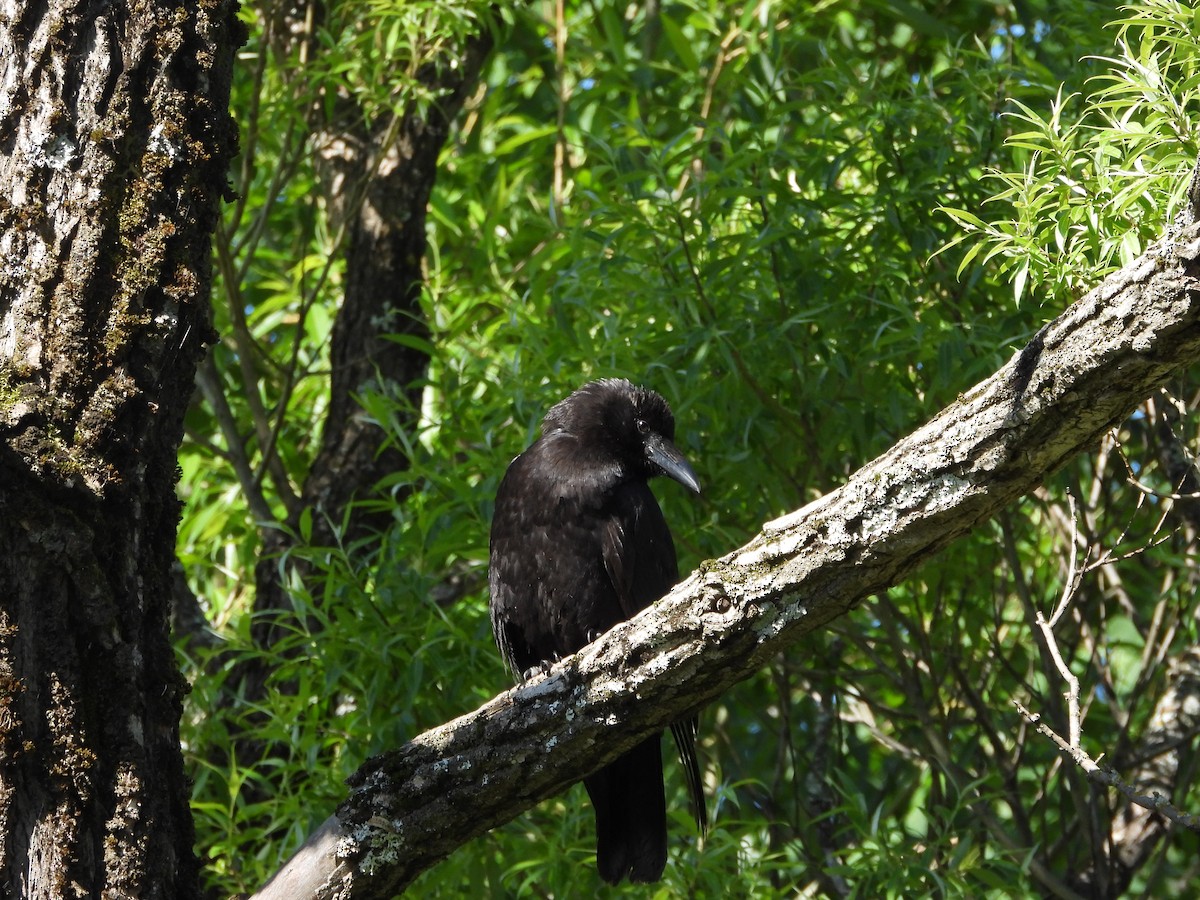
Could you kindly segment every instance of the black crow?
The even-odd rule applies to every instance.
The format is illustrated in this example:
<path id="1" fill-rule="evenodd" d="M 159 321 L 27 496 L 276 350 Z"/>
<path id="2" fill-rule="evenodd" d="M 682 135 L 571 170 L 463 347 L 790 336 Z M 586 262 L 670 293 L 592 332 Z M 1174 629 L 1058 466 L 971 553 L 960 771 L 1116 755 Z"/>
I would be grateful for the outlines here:
<path id="1" fill-rule="evenodd" d="M 490 538 L 491 619 L 497 645 L 518 680 L 527 679 L 662 597 L 678 580 L 676 553 L 666 522 L 647 481 L 664 473 L 697 493 L 701 489 L 695 473 L 673 443 L 675 419 L 661 395 L 617 378 L 588 383 L 549 410 L 542 425 L 542 436 L 511 463 L 498 490 Z M 595 808 L 598 872 L 607 883 L 659 881 L 666 862 L 666 817 L 659 733 L 583 781 Z M 707 822 L 694 744 L 696 721 L 691 719 L 672 726 L 701 831 Z"/>

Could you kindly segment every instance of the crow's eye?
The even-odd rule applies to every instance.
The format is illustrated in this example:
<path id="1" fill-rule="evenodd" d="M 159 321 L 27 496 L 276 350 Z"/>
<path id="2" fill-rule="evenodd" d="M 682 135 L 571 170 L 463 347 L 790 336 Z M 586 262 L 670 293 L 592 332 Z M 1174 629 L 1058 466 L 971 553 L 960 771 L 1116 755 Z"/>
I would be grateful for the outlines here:
<path id="1" fill-rule="evenodd" d="M 636 428 L 639 434 L 645 436 L 650 430 L 648 423 L 643 419 L 639 418 L 635 420 Z"/>

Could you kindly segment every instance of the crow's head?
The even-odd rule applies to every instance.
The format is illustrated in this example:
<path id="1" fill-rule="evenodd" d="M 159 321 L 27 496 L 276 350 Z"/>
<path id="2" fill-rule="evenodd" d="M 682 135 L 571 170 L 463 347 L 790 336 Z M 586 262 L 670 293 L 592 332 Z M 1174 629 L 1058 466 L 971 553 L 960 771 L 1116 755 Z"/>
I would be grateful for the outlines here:
<path id="1" fill-rule="evenodd" d="M 701 489 L 694 471 L 673 443 L 675 424 L 669 405 L 658 393 L 621 379 L 602 379 L 585 385 L 550 409 L 543 423 L 543 435 L 548 437 L 558 434 L 573 435 L 578 454 L 598 463 L 618 465 L 627 476 L 648 478 L 665 474 L 696 493 Z"/>

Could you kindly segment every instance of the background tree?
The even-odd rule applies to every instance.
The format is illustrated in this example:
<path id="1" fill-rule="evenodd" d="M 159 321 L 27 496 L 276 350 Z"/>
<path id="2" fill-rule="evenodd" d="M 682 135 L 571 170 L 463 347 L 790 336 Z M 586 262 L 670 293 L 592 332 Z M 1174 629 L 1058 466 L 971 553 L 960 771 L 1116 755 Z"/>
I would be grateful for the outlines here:
<path id="1" fill-rule="evenodd" d="M 248 127 L 238 186 L 247 200 L 228 227 L 219 321 L 230 322 L 210 380 L 224 389 L 190 413 L 179 555 L 220 643 L 217 653 L 191 642 L 195 712 L 185 739 L 196 780 L 193 808 L 215 891 L 252 890 L 333 807 L 361 759 L 476 706 L 506 682 L 488 631 L 483 583 L 490 502 L 507 460 L 528 442 L 547 404 L 590 376 L 625 375 L 654 385 L 676 408 L 681 448 L 697 463 L 707 491 L 698 505 L 661 493 L 686 569 L 739 545 L 766 520 L 821 495 L 1002 363 L 1055 313 L 1165 230 L 1193 162 L 1197 36 L 1192 10 L 1155 0 L 1115 16 L 1101 5 L 693 3 L 479 5 L 357 3 L 255 8 L 248 65 L 234 98 Z M 1182 714 L 1195 690 L 1194 386 L 1182 379 L 1028 500 L 837 625 L 825 639 L 779 659 L 705 712 L 706 756 L 718 823 L 702 852 L 677 845 L 665 889 L 680 896 L 816 889 L 836 893 L 1185 891 L 1194 881 L 1195 840 L 1092 784 L 1012 708 L 1015 698 L 1067 735 L 1073 713 L 1055 653 L 1078 684 L 1082 746 L 1127 773 L 1142 772 L 1186 809 L 1196 730 Z M 445 99 L 411 72 L 453 71 L 471 40 L 500 35 L 465 102 L 430 197 L 421 313 L 428 332 L 402 332 L 381 317 L 378 331 L 429 357 L 416 408 L 414 384 L 355 387 L 358 418 L 404 460 L 345 509 L 294 501 L 318 452 L 316 423 L 330 410 L 328 346 L 341 294 L 351 289 L 342 223 L 366 188 L 352 179 L 330 193 L 314 160 L 330 138 L 313 125 L 312 107 L 333 121 L 348 97 L 370 133 L 398 109 L 422 114 Z M 554 800 L 463 849 L 416 883 L 421 895 L 479 890 L 570 895 L 592 849 L 585 804 Z M 258 629 L 248 575 L 260 559 L 283 575 L 289 605 Z M 253 703 L 240 703 L 231 673 L 249 658 L 266 674 Z M 285 558 L 262 552 L 265 536 L 288 524 Z M 287 25 L 293 66 L 271 40 L 281 16 Z M 251 726 L 260 755 L 227 753 Z"/>
<path id="2" fill-rule="evenodd" d="M 198 866 L 179 740 L 179 721 L 185 689 L 169 641 L 168 612 L 179 503 L 175 498 L 176 458 L 197 364 L 213 337 L 208 299 L 211 283 L 211 237 L 237 137 L 227 111 L 234 51 L 244 34 L 229 3 L 86 4 L 58 2 L 0 4 L 0 420 L 0 892 L 7 897 L 128 896 L 178 899 L 199 896 Z"/>

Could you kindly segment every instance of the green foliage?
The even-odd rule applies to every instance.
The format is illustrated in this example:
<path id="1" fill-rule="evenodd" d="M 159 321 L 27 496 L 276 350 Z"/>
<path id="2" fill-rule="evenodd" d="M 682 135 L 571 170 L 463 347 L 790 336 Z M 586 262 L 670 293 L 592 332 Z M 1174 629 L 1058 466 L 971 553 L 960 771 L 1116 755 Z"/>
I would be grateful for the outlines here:
<path id="1" fill-rule="evenodd" d="M 987 220 L 966 208 L 943 208 L 964 230 L 949 245 L 970 244 L 960 263 L 960 272 L 981 254 L 983 261 L 999 258 L 1001 272 L 1010 272 L 1017 301 L 1028 291 L 1059 307 L 1078 297 L 1114 269 L 1140 255 L 1180 207 L 1188 183 L 1184 175 L 1194 165 L 1200 143 L 1195 125 L 1200 71 L 1196 50 L 1200 35 L 1194 9 L 1185 4 L 1157 0 L 1132 9 L 1130 15 L 1117 21 L 1116 55 L 1099 57 L 1107 69 L 1089 80 L 1087 98 L 1059 91 L 1049 109 L 1040 112 L 1018 101 L 1010 114 L 1019 129 L 1006 138 L 1012 164 L 989 173 L 1002 185 L 993 198 L 1005 211 Z"/>
<path id="2" fill-rule="evenodd" d="M 484 582 L 491 499 L 507 461 L 529 443 L 547 406 L 590 377 L 624 375 L 656 387 L 673 402 L 682 446 L 705 485 L 698 500 L 667 483 L 658 490 L 687 570 L 744 542 L 765 521 L 823 494 L 1008 358 L 1053 313 L 1164 231 L 1195 155 L 1196 17 L 1179 3 L 1144 2 L 1117 15 L 1099 4 L 681 3 L 566 3 L 560 24 L 548 6 L 504 5 L 484 84 L 445 149 L 431 206 L 425 296 L 431 363 L 420 416 L 386 393 L 361 397 L 362 407 L 412 461 L 368 501 L 394 517 L 388 534 L 351 546 L 310 547 L 311 519 L 300 518 L 301 551 L 315 574 L 292 584 L 293 609 L 276 614 L 285 639 L 264 650 L 252 641 L 249 587 L 263 522 L 275 528 L 310 463 L 327 401 L 328 345 L 343 276 L 337 198 L 324 198 L 302 112 L 342 91 L 374 122 L 431 101 L 418 65 L 489 15 L 476 5 L 338 2 L 318 31 L 320 51 L 303 66 L 258 23 L 236 100 L 248 124 L 217 309 L 222 334 L 183 452 L 181 558 L 221 643 L 211 650 L 192 646 L 184 663 L 195 685 L 185 729 L 199 839 L 220 892 L 251 891 L 340 800 L 343 778 L 368 756 L 474 707 L 507 684 L 488 631 Z M 637 896 L 762 896 L 843 889 L 856 897 L 1047 893 L 1044 871 L 1065 882 L 1088 863 L 1088 815 L 1109 805 L 1011 712 L 1015 698 L 1062 723 L 1062 687 L 1035 638 L 1034 621 L 1062 595 L 1073 545 L 1085 572 L 1057 639 L 1086 692 L 1085 749 L 1126 764 L 1165 680 L 1161 662 L 1197 640 L 1191 534 L 1161 497 L 1177 488 L 1161 457 L 1163 412 L 1178 405 L 1159 399 L 1031 499 L 814 641 L 790 652 L 705 713 L 701 728 L 717 823 L 701 849 L 687 818 L 682 780 L 667 766 L 675 834 L 665 882 Z M 580 787 L 459 850 L 411 888 L 415 896 L 620 894 L 591 881 L 592 820 Z M 1195 887 L 1187 838 L 1165 844 L 1135 890 Z M 265 654 L 272 663 L 268 699 L 252 707 L 229 694 L 236 663 Z M 270 751 L 253 766 L 233 766 L 233 745 L 250 734 Z M 251 438 L 239 448 L 218 437 L 221 400 Z M 257 508 L 235 474 L 240 455 L 263 489 Z M 1195 446 L 1196 424 L 1175 426 L 1182 444 Z M 1158 497 L 1130 489 L 1130 470 Z M 269 473 L 272 441 L 285 477 Z"/>

